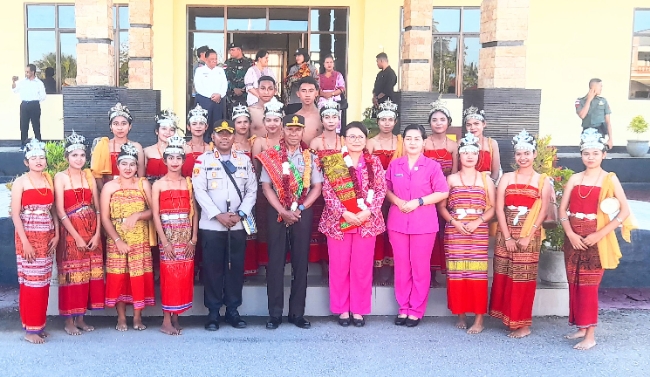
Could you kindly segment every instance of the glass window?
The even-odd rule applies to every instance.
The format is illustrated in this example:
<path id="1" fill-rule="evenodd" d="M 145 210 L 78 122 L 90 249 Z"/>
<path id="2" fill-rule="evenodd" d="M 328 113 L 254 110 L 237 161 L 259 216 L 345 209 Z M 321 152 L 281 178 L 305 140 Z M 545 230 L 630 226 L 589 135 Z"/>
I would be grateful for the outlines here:
<path id="1" fill-rule="evenodd" d="M 253 31 L 266 30 L 266 8 L 232 8 L 228 7 L 227 25 L 228 31 L 234 31 L 238 30 L 243 31 Z"/>
<path id="2" fill-rule="evenodd" d="M 302 31 L 306 32 L 308 29 L 308 8 L 269 8 L 269 30 L 280 31 Z"/>
<path id="3" fill-rule="evenodd" d="M 129 7 L 127 6 L 119 6 L 119 15 L 118 20 L 119 18 L 119 23 L 118 28 L 121 29 L 127 29 L 130 27 L 129 12 Z"/>
<path id="4" fill-rule="evenodd" d="M 190 34 L 190 44 L 191 52 L 192 56 L 190 60 L 193 64 L 197 64 L 198 58 L 196 55 L 196 51 L 199 47 L 203 46 L 207 46 L 217 52 L 218 62 L 220 64 L 225 60 L 224 45 L 225 41 L 225 37 L 223 33 L 212 33 L 194 32 Z"/>
<path id="5" fill-rule="evenodd" d="M 434 8 L 433 13 L 433 32 L 444 33 L 456 33 L 460 32 L 460 14 L 461 10 L 457 8 L 453 9 L 439 8 Z"/>
<path id="6" fill-rule="evenodd" d="M 334 69 L 342 73 L 345 78 L 346 72 L 346 67 L 345 66 L 347 50 L 347 38 L 345 34 L 312 34 L 310 37 L 309 51 L 311 60 L 316 67 L 321 71 L 322 62 L 327 55 L 332 55 L 334 59 L 335 63 Z"/>
<path id="7" fill-rule="evenodd" d="M 28 51 L 28 59 L 29 63 L 35 64 L 40 77 L 44 72 L 45 68 L 49 67 L 56 68 L 57 53 L 56 44 L 56 33 L 53 29 L 49 31 L 28 31 L 27 35 Z"/>
<path id="8" fill-rule="evenodd" d="M 463 40 L 464 49 L 463 54 L 463 90 L 468 89 L 474 89 L 478 88 L 478 71 L 479 53 L 481 46 L 479 37 L 464 37 Z"/>
<path id="9" fill-rule="evenodd" d="M 59 5 L 58 8 L 58 27 L 62 28 L 75 29 L 75 9 L 73 5 Z"/>
<path id="10" fill-rule="evenodd" d="M 433 89 L 442 94 L 452 94 L 456 92 L 456 77 L 458 37 L 435 37 L 433 47 Z"/>
<path id="11" fill-rule="evenodd" d="M 55 5 L 27 5 L 27 28 L 55 28 Z"/>
<path id="12" fill-rule="evenodd" d="M 477 9 L 464 9 L 462 15 L 463 13 L 463 33 L 480 33 L 480 22 L 481 24 L 480 15 L 480 9 L 476 8 Z"/>
<path id="13" fill-rule="evenodd" d="M 59 37 L 60 44 L 59 48 L 60 54 L 60 63 L 61 67 L 60 71 L 61 77 L 60 81 L 62 86 L 76 86 L 77 64 L 76 48 L 77 42 L 76 33 L 61 33 Z"/>
<path id="14" fill-rule="evenodd" d="M 216 31 L 224 30 L 224 8 L 220 7 L 209 8 L 189 8 L 189 30 L 218 30 Z"/>
<path id="15" fill-rule="evenodd" d="M 118 62 L 118 87 L 124 87 L 128 85 L 129 79 L 128 71 L 129 53 L 129 35 L 128 31 L 119 31 L 119 54 L 117 62 Z"/>
<path id="16" fill-rule="evenodd" d="M 314 32 L 320 31 L 321 32 L 332 32 L 336 31 L 343 32 L 347 31 L 347 9 L 311 9 L 311 31 Z"/>
<path id="17" fill-rule="evenodd" d="M 634 17 L 634 33 L 650 33 L 650 9 L 645 10 L 636 10 Z"/>
<path id="18" fill-rule="evenodd" d="M 634 21 L 634 33 L 632 43 L 632 53 L 630 83 L 629 98 L 638 99 L 650 99 L 650 9 L 648 10 L 635 10 Z"/>

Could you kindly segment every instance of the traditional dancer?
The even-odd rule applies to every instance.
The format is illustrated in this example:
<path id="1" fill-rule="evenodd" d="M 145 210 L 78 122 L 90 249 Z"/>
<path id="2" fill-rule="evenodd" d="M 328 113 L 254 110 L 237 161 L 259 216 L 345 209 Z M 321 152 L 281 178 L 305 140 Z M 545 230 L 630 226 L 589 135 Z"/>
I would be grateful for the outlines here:
<path id="1" fill-rule="evenodd" d="M 586 170 L 571 177 L 567 183 L 559 210 L 561 215 L 560 221 L 565 231 L 564 251 L 569 288 L 569 323 L 577 327 L 578 331 L 565 337 L 569 339 L 583 339 L 573 347 L 579 350 L 586 350 L 596 346 L 595 331 L 598 320 L 598 289 L 604 270 L 616 268 L 622 255 L 614 230 L 622 226 L 621 235 L 625 241 L 630 242 L 630 231 L 636 227 L 631 222 L 630 209 L 623 189 L 615 174 L 604 171 L 601 166 L 606 154 L 607 138 L 602 136 L 594 127 L 585 130 L 581 136 L 581 154 Z"/>
<path id="2" fill-rule="evenodd" d="M 390 162 L 402 156 L 404 147 L 402 135 L 394 135 L 394 129 L 398 118 L 397 110 L 398 106 L 389 99 L 379 105 L 380 112 L 378 113 L 377 118 L 379 129 L 379 134 L 369 140 L 367 147 L 370 153 L 377 156 L 380 160 L 385 171 Z M 386 285 L 391 283 L 393 262 L 393 253 L 388 236 L 388 231 L 378 236 L 375 246 L 375 268 L 377 268 L 374 273 L 376 285 Z M 387 219 L 390 203 L 386 200 L 382 208 L 382 212 L 385 219 Z"/>
<path id="3" fill-rule="evenodd" d="M 31 343 L 42 344 L 48 335 L 45 331 L 46 318 L 52 269 L 53 257 L 59 237 L 59 227 L 54 207 L 53 183 L 50 176 L 45 170 L 47 166 L 45 144 L 35 139 L 31 140 L 25 147 L 25 164 L 30 170 L 15 180 L 12 187 L 11 198 L 11 214 L 15 230 L 15 240 L 17 259 L 18 281 L 20 286 L 19 295 L 19 311 L 23 328 L 26 332 L 24 339 Z"/>
<path id="4" fill-rule="evenodd" d="M 371 314 L 372 279 L 374 247 L 377 235 L 385 231 L 385 224 L 381 210 L 386 190 L 385 173 L 378 158 L 366 150 L 367 130 L 361 122 L 352 122 L 344 129 L 346 144 L 341 153 L 331 154 L 321 159 L 325 178 L 323 188 L 326 206 L 320 219 L 319 230 L 327 236 L 327 243 L 330 255 L 330 307 L 332 312 L 339 315 L 339 324 L 345 327 L 350 325 L 350 320 L 357 328 L 365 325 L 364 315 Z"/>
<path id="5" fill-rule="evenodd" d="M 86 310 L 104 309 L 104 283 L 103 250 L 101 239 L 101 222 L 99 214 L 99 193 L 90 169 L 83 169 L 86 162 L 85 138 L 73 131 L 66 139 L 65 154 L 69 167 L 64 171 L 57 173 L 54 180 L 57 212 L 62 225 L 61 238 L 57 252 L 59 296 L 59 314 L 65 318 L 65 331 L 70 335 L 80 335 L 82 331 L 93 331 L 94 327 L 88 325 L 83 321 Z"/>
<path id="6" fill-rule="evenodd" d="M 498 186 L 496 208 L 499 228 L 497 234 L 494 261 L 494 275 L 490 301 L 489 314 L 500 319 L 511 331 L 508 336 L 514 338 L 523 338 L 531 333 L 533 303 L 536 291 L 536 282 L 540 248 L 544 235 L 541 226 L 546 216 L 546 210 L 550 201 L 552 188 L 546 175 L 537 173 L 533 168 L 533 163 L 536 156 L 536 140 L 523 129 L 513 140 L 517 170 L 503 175 Z"/>
<path id="7" fill-rule="evenodd" d="M 430 272 L 429 263 L 436 234 L 439 230 L 437 221 L 426 221 L 426 219 L 437 219 L 436 204 L 448 197 L 448 187 L 439 164 L 423 155 L 423 149 L 426 132 L 421 125 L 410 125 L 405 128 L 403 135 L 406 155 L 391 162 L 386 173 L 387 189 L 386 198 L 391 204 L 387 225 L 390 241 L 394 251 L 395 271 L 395 294 L 399 307 L 399 313 L 395 320 L 395 325 L 413 327 L 418 325 L 426 310 L 430 286 Z"/>
<path id="8" fill-rule="evenodd" d="M 163 156 L 164 151 L 167 146 L 169 138 L 176 134 L 178 119 L 175 113 L 170 110 L 164 110 L 155 117 L 156 123 L 156 127 L 155 132 L 157 136 L 157 141 L 154 145 L 144 148 L 145 165 L 146 167 L 145 172 L 146 176 L 152 183 L 166 174 L 167 174 L 167 168 Z"/>
<path id="9" fill-rule="evenodd" d="M 447 273 L 447 301 L 449 310 L 458 317 L 457 328 L 467 329 L 466 313 L 472 313 L 476 315 L 473 325 L 467 330 L 467 334 L 477 334 L 483 331 L 483 318 L 487 311 L 488 301 L 488 245 L 489 241 L 487 221 L 494 215 L 495 189 L 494 183 L 483 173 L 478 172 L 475 167 L 478 161 L 479 141 L 473 134 L 469 133 L 460 141 L 460 147 L 458 151 L 460 158 L 460 171 L 448 176 L 447 180 L 450 190 L 448 199 L 442 201 L 438 207 L 440 215 L 446 223 L 444 233 L 444 247 L 446 255 Z"/>
<path id="10" fill-rule="evenodd" d="M 118 177 L 120 174 L 117 165 L 117 158 L 121 150 L 122 145 L 129 143 L 135 147 L 138 152 L 137 167 L 136 173 L 140 177 L 145 177 L 145 161 L 142 147 L 139 143 L 128 140 L 128 135 L 132 127 L 133 118 L 128 108 L 120 103 L 118 103 L 108 111 L 110 129 L 113 134 L 113 138 L 109 140 L 108 137 L 96 138 L 93 142 L 91 153 L 91 170 L 97 182 L 97 187 L 101 190 L 103 184 Z"/>
<path id="11" fill-rule="evenodd" d="M 197 104 L 195 108 L 189 111 L 187 119 L 187 129 L 191 136 L 190 141 L 185 146 L 186 155 L 182 171 L 183 176 L 187 177 L 191 177 L 194 166 L 198 161 L 200 156 L 207 151 L 212 150 L 213 146 L 204 141 L 204 136 L 208 127 L 207 122 L 207 111 Z"/>
<path id="12" fill-rule="evenodd" d="M 153 217 L 149 206 L 151 195 L 151 184 L 144 178 L 135 177 L 138 168 L 139 154 L 138 150 L 131 142 L 122 145 L 117 161 L 120 174 L 118 178 L 105 184 L 100 196 L 102 225 L 107 234 L 106 289 L 105 307 L 116 307 L 118 316 L 116 328 L 119 331 L 127 331 L 126 304 L 133 304 L 133 329 L 143 330 L 147 327 L 143 324 L 141 313 L 145 306 L 154 306 L 154 284 L 151 252 L 150 247 L 151 242 L 148 221 Z"/>
<path id="13" fill-rule="evenodd" d="M 441 166 L 445 177 L 454 174 L 458 171 L 458 144 L 447 136 L 447 131 L 453 122 L 449 111 L 446 107 L 444 102 L 440 101 L 436 101 L 432 103 L 429 118 L 429 123 L 433 133 L 426 139 L 425 146 L 424 155 L 437 161 Z M 441 231 L 438 232 L 431 258 L 431 286 L 436 287 L 439 285 L 436 280 L 436 272 L 445 273 L 446 269 L 444 242 L 445 235 L 443 230 L 446 223 L 439 215 L 439 224 Z"/>
<path id="14" fill-rule="evenodd" d="M 466 131 L 471 133 L 480 140 L 479 160 L 476 169 L 480 172 L 489 172 L 492 180 L 496 183 L 501 173 L 500 160 L 500 154 L 498 144 L 494 139 L 484 136 L 484 130 L 486 126 L 486 120 L 484 111 L 472 106 L 463 112 L 464 120 Z"/>
<path id="15" fill-rule="evenodd" d="M 152 185 L 152 215 L 158 235 L 160 254 L 160 278 L 161 302 L 164 318 L 160 331 L 169 335 L 180 335 L 182 328 L 179 323 L 178 315 L 192 308 L 193 298 L 194 254 L 198 236 L 198 217 L 194 213 L 195 206 L 192 191 L 192 185 L 189 177 L 182 178 L 181 171 L 185 158 L 185 143 L 182 137 L 175 135 L 167 138 L 167 146 L 163 152 L 163 159 L 168 173 Z"/>

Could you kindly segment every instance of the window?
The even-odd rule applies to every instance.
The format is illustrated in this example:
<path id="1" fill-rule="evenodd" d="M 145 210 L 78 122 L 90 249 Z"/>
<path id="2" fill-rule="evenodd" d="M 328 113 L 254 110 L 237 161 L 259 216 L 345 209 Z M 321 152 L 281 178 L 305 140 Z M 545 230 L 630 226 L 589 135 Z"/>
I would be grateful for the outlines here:
<path id="1" fill-rule="evenodd" d="M 636 9 L 634 13 L 633 39 L 632 46 L 631 73 L 630 81 L 629 98 L 634 99 L 650 99 L 650 9 Z"/>
<path id="2" fill-rule="evenodd" d="M 58 92 L 62 86 L 76 85 L 77 62 L 76 57 L 76 45 L 74 5 L 59 5 L 55 4 L 41 5 L 26 5 L 26 18 L 27 64 L 36 64 L 38 77 L 44 80 L 46 68 L 53 68 Z"/>
<path id="3" fill-rule="evenodd" d="M 311 9 L 311 20 L 309 47 L 310 59 L 319 70 L 323 60 L 327 55 L 331 55 L 334 59 L 335 65 L 334 69 L 339 72 L 345 77 L 347 77 L 346 66 L 347 56 L 347 32 L 348 14 L 347 9 L 343 8 L 337 9 Z"/>
<path id="4" fill-rule="evenodd" d="M 479 51 L 481 47 L 479 39 L 480 25 L 480 8 L 459 7 L 461 8 L 433 8 L 433 25 L 432 30 L 433 34 L 432 69 L 432 87 L 434 91 L 438 91 L 441 95 L 462 96 L 463 90 L 477 88 L 478 80 L 478 67 Z"/>
<path id="5" fill-rule="evenodd" d="M 128 84 L 128 73 L 129 51 L 129 28 L 130 24 L 129 17 L 129 8 L 125 5 L 115 5 L 113 8 L 113 21 L 114 35 L 113 46 L 119 46 L 119 48 L 115 48 L 115 63 L 116 71 L 115 75 L 117 87 L 126 87 Z"/>

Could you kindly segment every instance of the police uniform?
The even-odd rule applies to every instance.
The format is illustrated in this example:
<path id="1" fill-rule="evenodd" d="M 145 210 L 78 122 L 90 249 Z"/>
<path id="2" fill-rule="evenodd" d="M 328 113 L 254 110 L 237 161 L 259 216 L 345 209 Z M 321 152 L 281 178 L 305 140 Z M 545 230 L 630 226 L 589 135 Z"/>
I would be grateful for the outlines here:
<path id="1" fill-rule="evenodd" d="M 288 227 L 284 222 L 278 222 L 278 212 L 269 204 L 268 209 L 268 248 L 269 260 L 267 268 L 267 284 L 268 306 L 270 320 L 282 318 L 284 303 L 284 268 L 287 250 L 290 249 L 292 272 L 291 290 L 289 302 L 289 320 L 292 321 L 297 318 L 303 319 L 305 306 L 307 283 L 308 259 L 312 230 L 313 208 L 305 208 L 301 212 L 299 221 Z M 294 153 L 288 156 L 289 161 L 294 165 L 301 175 L 305 169 L 305 161 L 302 153 L 303 151 L 299 146 Z M 317 164 L 317 157 L 312 154 L 311 163 L 311 184 L 318 184 L 323 182 L 323 175 Z M 267 171 L 263 166 L 259 181 L 274 185 Z M 283 123 L 287 126 L 287 118 L 299 118 L 304 128 L 304 116 L 287 115 Z M 311 189 L 309 186 L 304 189 Z"/>
<path id="2" fill-rule="evenodd" d="M 246 233 L 240 221 L 229 230 L 216 219 L 217 215 L 227 212 L 244 215 L 251 214 L 257 198 L 257 185 L 256 178 L 250 158 L 244 154 L 231 150 L 230 154 L 221 155 L 216 150 L 203 153 L 194 168 L 192 180 L 195 198 L 201 208 L 199 226 L 203 251 L 202 278 L 204 286 L 204 304 L 209 310 L 209 321 L 218 321 L 221 306 L 226 305 L 226 317 L 239 316 L 237 309 L 242 303 L 242 294 L 244 275 L 244 254 L 246 242 Z M 237 170 L 232 174 L 244 200 L 240 200 L 236 189 L 226 172 L 224 163 L 228 164 L 228 160 Z M 221 126 L 215 128 L 214 132 L 226 131 L 235 132 L 231 121 L 223 121 Z M 228 238 L 230 238 L 230 253 L 228 253 Z"/>
<path id="3" fill-rule="evenodd" d="M 582 126 L 583 130 L 589 128 L 596 128 L 603 136 L 608 134 L 607 125 L 605 119 L 607 115 L 611 114 L 611 110 L 607 100 L 603 97 L 599 96 L 595 96 L 591 101 L 588 112 L 582 121 Z M 576 113 L 579 113 L 584 107 L 587 100 L 587 96 L 579 98 L 575 101 Z"/>

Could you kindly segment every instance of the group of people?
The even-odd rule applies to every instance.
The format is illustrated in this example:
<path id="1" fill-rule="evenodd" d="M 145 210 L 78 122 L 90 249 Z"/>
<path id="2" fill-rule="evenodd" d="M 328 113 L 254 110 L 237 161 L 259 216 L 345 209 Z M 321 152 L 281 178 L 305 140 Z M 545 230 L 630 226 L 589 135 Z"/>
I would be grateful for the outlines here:
<path id="1" fill-rule="evenodd" d="M 70 166 L 52 179 L 44 171 L 47 165 L 43 143 L 34 139 L 26 146 L 25 163 L 30 170 L 13 183 L 11 209 L 15 230 L 20 292 L 20 313 L 28 342 L 43 343 L 50 278 L 54 261 L 58 265 L 59 307 L 68 334 L 75 335 L 94 329 L 84 321 L 85 310 L 117 307 L 117 330 L 127 331 L 126 305 L 133 305 L 133 329 L 145 330 L 141 311 L 154 303 L 154 270 L 159 270 L 163 323 L 160 331 L 174 336 L 181 333 L 178 315 L 192 307 L 195 263 L 200 263 L 205 305 L 209 311 L 205 330 L 219 330 L 221 308 L 225 305 L 225 322 L 238 329 L 247 326 L 239 314 L 245 271 L 257 268 L 260 253 L 265 255 L 269 318 L 265 328 L 276 329 L 283 323 L 285 262 L 293 264 L 287 321 L 303 329 L 312 326 L 305 316 L 308 265 L 319 233 L 326 241 L 331 308 L 341 326 L 363 326 L 372 306 L 373 267 L 394 267 L 395 295 L 399 308 L 394 325 L 416 327 L 425 314 L 433 271 L 446 272 L 448 307 L 458 318 L 457 327 L 475 335 L 483 330 L 485 314 L 501 319 L 514 339 L 530 335 L 540 247 L 544 236 L 542 227 L 553 190 L 549 178 L 532 169 L 536 153 L 536 139 L 524 130 L 512 139 L 517 169 L 500 177 L 500 153 L 496 141 L 485 136 L 486 118 L 483 111 L 471 106 L 462 115 L 467 134 L 457 142 L 446 136 L 453 119 L 442 102 L 433 102 L 428 121 L 433 132 L 429 136 L 421 125 L 408 125 L 396 136 L 397 105 L 388 100 L 379 104 L 379 133 L 371 139 L 363 122 L 350 122 L 339 131 L 340 105 L 330 96 L 318 110 L 315 104 L 320 88 L 314 77 L 302 77 L 297 83 L 302 109 L 285 115 L 284 105 L 275 99 L 276 81 L 263 75 L 257 81 L 259 101 L 251 106 L 235 105 L 231 117 L 214 122 L 209 144 L 203 140 L 209 126 L 209 112 L 199 104 L 187 114 L 188 141 L 178 135 L 179 119 L 171 110 L 162 111 L 156 119 L 158 142 L 146 148 L 128 138 L 133 119 L 127 107 L 119 104 L 109 110 L 110 137 L 93 141 L 90 169 L 83 169 L 87 159 L 85 137 L 74 132 L 66 138 L 65 154 Z M 575 348 L 593 348 L 598 309 L 598 287 L 604 268 L 615 268 L 621 255 L 613 230 L 622 224 L 624 237 L 629 240 L 628 204 L 618 179 L 601 168 L 607 140 L 591 127 L 581 135 L 581 151 L 586 170 L 571 177 L 560 205 L 561 223 L 566 232 L 565 248 L 570 298 L 570 322 L 579 328 L 570 338 L 584 338 Z M 488 304 L 488 244 L 493 217 L 496 237 L 493 284 Z M 466 314 L 476 315 L 470 327 Z"/>

